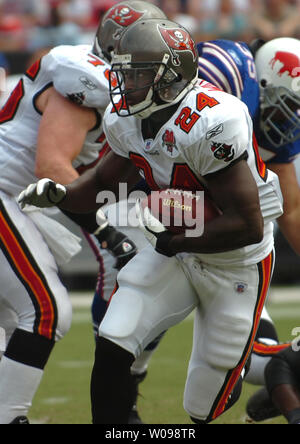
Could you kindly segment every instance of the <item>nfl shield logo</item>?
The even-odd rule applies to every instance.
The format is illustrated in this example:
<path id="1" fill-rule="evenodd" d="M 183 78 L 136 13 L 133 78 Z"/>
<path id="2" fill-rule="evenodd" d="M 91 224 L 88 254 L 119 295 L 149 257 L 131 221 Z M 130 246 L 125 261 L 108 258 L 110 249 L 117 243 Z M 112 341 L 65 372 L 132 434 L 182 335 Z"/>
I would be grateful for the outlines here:
<path id="1" fill-rule="evenodd" d="M 241 282 L 237 282 L 236 284 L 235 282 L 235 291 L 238 293 L 244 293 L 247 289 L 248 285 L 245 283 Z"/>
<path id="2" fill-rule="evenodd" d="M 145 145 L 144 149 L 146 152 L 150 152 L 152 148 L 153 139 L 148 139 L 145 141 Z"/>

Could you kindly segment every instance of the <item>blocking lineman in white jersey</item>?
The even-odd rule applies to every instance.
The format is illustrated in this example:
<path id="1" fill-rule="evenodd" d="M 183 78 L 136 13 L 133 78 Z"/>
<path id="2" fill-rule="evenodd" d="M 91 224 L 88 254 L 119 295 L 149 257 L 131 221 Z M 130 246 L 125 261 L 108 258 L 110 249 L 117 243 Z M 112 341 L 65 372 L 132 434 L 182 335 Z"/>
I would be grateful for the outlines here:
<path id="1" fill-rule="evenodd" d="M 0 364 L 0 423 L 6 423 L 23 421 L 42 376 L 44 368 L 55 342 L 63 337 L 70 327 L 71 319 L 71 306 L 66 290 L 58 278 L 57 264 L 68 260 L 80 250 L 80 240 L 64 227 L 56 222 L 49 213 L 31 208 L 22 213 L 15 198 L 25 186 L 40 177 L 51 177 L 66 184 L 72 182 L 86 169 L 98 161 L 99 153 L 104 154 L 108 147 L 102 128 L 103 113 L 109 101 L 108 88 L 109 63 L 92 52 L 92 46 L 57 47 L 29 68 L 19 81 L 0 113 L 0 174 L 1 254 L 0 326 L 6 329 L 8 345 Z M 17 390 L 16 381 L 20 382 Z"/>
<path id="2" fill-rule="evenodd" d="M 103 113 L 109 101 L 109 85 L 108 81 L 110 54 L 119 38 L 120 32 L 132 23 L 145 17 L 164 17 L 163 13 L 153 5 L 133 0 L 130 7 L 122 3 L 108 11 L 107 20 L 103 20 L 97 31 L 94 46 L 58 47 L 33 65 L 20 80 L 0 114 L 0 124 L 1 178 L 0 182 L 2 226 L 0 231 L 2 240 L 1 249 L 3 267 L 2 290 L 0 294 L 0 327 L 4 316 L 8 339 L 15 328 L 0 365 L 0 423 L 24 423 L 33 396 L 42 376 L 43 370 L 55 341 L 63 337 L 69 327 L 71 319 L 71 309 L 67 294 L 57 275 L 57 262 L 70 259 L 80 248 L 78 240 L 75 236 L 51 218 L 51 213 L 27 208 L 22 213 L 15 201 L 15 196 L 30 183 L 38 178 L 48 177 L 65 184 L 70 183 L 110 151 L 102 128 Z M 100 262 L 100 279 L 105 278 L 106 293 L 114 285 L 113 278 L 118 270 L 110 271 L 111 266 L 120 269 L 136 252 L 135 245 L 123 234 L 112 228 L 103 217 L 98 228 L 95 215 L 84 216 L 66 214 L 89 233 L 96 231 L 97 245 L 92 237 L 88 236 Z M 104 240 L 109 254 L 99 255 L 99 246 Z M 117 13 L 122 6 L 129 11 L 125 21 Z M 18 379 L 20 391 L 14 386 Z M 15 286 L 11 297 L 12 282 Z"/>
<path id="3" fill-rule="evenodd" d="M 15 199 L 22 189 L 39 177 L 60 177 L 63 183 L 69 183 L 77 178 L 81 169 L 96 161 L 106 142 L 102 128 L 103 113 L 109 101 L 107 74 L 110 66 L 92 53 L 92 46 L 56 48 L 28 69 L 19 81 L 0 113 L 0 158 L 1 251 L 0 255 L 1 267 L 0 316 L 8 333 L 8 346 L 0 365 L 0 423 L 18 422 L 18 417 L 26 415 L 43 373 L 44 367 L 55 342 L 63 337 L 69 329 L 71 321 L 71 306 L 66 290 L 58 278 L 57 263 L 69 259 L 81 249 L 79 239 L 44 212 L 36 210 L 21 212 Z M 19 381 L 18 390 L 15 381 Z"/>

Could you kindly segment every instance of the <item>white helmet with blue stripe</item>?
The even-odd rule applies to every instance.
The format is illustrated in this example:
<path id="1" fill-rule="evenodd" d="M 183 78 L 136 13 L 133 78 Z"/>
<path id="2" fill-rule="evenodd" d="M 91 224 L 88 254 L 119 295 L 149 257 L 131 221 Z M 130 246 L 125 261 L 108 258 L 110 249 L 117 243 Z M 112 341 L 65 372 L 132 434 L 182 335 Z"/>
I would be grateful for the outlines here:
<path id="1" fill-rule="evenodd" d="M 273 146 L 278 147 L 294 142 L 300 138 L 300 40 L 293 38 L 279 38 L 270 41 L 262 45 L 257 51 L 255 55 L 255 61 L 261 94 L 261 128 L 268 140 Z"/>

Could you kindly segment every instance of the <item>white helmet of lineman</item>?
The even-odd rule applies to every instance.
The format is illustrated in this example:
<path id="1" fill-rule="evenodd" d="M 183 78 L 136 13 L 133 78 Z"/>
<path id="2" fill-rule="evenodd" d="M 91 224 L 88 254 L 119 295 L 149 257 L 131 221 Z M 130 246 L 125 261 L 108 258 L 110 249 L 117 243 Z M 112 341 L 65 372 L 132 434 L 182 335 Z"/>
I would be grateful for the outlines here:
<path id="1" fill-rule="evenodd" d="M 300 40 L 292 38 L 279 38 L 270 41 L 262 45 L 255 55 L 255 61 L 261 93 L 261 128 L 268 140 L 273 146 L 278 147 L 294 142 L 300 138 Z"/>

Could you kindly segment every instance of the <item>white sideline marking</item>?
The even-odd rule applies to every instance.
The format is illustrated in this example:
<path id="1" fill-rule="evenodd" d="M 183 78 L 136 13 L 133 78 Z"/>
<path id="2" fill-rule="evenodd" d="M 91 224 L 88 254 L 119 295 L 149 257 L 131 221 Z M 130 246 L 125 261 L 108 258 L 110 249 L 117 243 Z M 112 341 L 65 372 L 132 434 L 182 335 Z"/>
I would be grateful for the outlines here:
<path id="1" fill-rule="evenodd" d="M 273 306 L 275 305 L 268 307 L 268 310 L 269 314 L 274 321 L 279 320 L 285 319 L 287 320 L 291 319 L 296 319 L 298 320 L 298 324 L 300 324 L 300 319 L 299 308 L 298 310 L 292 307 L 283 307 L 276 305 L 277 306 Z"/>
<path id="2" fill-rule="evenodd" d="M 70 401 L 71 398 L 65 397 L 50 397 L 42 400 L 41 403 L 45 405 L 51 405 L 64 404 Z"/>
<path id="3" fill-rule="evenodd" d="M 270 303 L 279 304 L 293 302 L 299 302 L 300 304 L 300 286 L 292 286 L 290 287 L 271 287 L 271 288 L 269 296 L 269 301 Z"/>
<path id="4" fill-rule="evenodd" d="M 69 369 L 76 369 L 85 368 L 89 368 L 93 366 L 93 361 L 62 361 L 58 363 L 58 365 L 60 368 Z"/>
<path id="5" fill-rule="evenodd" d="M 94 294 L 90 292 L 72 292 L 71 294 L 70 292 L 70 297 L 72 304 L 73 307 L 76 308 L 82 308 L 91 307 L 93 299 Z"/>

